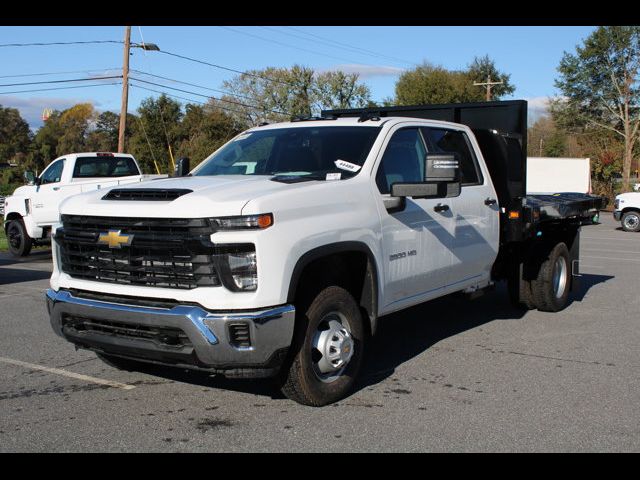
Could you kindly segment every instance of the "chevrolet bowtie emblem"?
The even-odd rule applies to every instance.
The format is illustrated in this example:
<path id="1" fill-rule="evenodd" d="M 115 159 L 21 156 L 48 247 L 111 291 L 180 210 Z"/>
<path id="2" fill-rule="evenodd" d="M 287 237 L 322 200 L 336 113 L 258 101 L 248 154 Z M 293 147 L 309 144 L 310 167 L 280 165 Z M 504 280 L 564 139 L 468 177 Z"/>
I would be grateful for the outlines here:
<path id="1" fill-rule="evenodd" d="M 102 233 L 99 235 L 98 242 L 100 244 L 105 244 L 109 246 L 109 248 L 116 248 L 120 249 L 123 245 L 126 246 L 130 246 L 133 239 L 134 235 L 121 235 L 119 230 L 110 230 L 106 233 Z"/>

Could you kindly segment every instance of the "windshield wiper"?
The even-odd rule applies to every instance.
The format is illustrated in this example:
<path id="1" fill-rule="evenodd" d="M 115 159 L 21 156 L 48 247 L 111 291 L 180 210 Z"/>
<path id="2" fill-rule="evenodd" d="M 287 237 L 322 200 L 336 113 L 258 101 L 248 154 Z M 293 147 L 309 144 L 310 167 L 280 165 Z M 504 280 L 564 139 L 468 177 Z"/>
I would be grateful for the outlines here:
<path id="1" fill-rule="evenodd" d="M 325 176 L 315 175 L 301 175 L 281 174 L 277 174 L 270 179 L 273 181 L 284 183 L 299 183 L 309 181 L 319 180 L 323 181 L 327 178 Z"/>

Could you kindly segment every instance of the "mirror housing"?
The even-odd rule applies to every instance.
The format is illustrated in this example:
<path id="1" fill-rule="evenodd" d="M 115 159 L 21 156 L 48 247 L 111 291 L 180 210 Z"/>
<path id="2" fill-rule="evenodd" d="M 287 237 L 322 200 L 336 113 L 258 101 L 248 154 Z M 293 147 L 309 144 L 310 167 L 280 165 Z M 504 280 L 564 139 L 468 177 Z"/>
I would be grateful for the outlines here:
<path id="1" fill-rule="evenodd" d="M 188 175 L 190 170 L 190 161 L 188 157 L 183 157 L 178 160 L 174 172 L 174 177 L 183 177 Z"/>
<path id="2" fill-rule="evenodd" d="M 23 173 L 23 177 L 25 181 L 26 181 L 28 185 L 34 185 L 38 184 L 39 186 L 39 182 L 36 181 L 39 180 L 35 175 L 33 171 L 29 170 Z"/>
<path id="3" fill-rule="evenodd" d="M 459 162 L 457 153 L 441 153 L 435 154 L 431 153 L 425 155 L 425 181 L 413 183 L 394 183 L 391 187 L 391 197 L 407 197 L 432 199 L 456 197 L 460 195 L 461 189 L 459 166 Z"/>

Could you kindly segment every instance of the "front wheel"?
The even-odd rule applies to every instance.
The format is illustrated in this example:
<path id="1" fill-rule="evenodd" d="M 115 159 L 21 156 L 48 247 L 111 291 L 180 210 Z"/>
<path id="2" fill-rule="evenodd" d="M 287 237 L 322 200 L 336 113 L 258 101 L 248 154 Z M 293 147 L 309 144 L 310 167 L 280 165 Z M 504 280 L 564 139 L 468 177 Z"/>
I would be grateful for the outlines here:
<path id="1" fill-rule="evenodd" d="M 621 220 L 621 224 L 624 231 L 631 232 L 636 232 L 640 231 L 640 212 L 634 211 L 630 211 L 623 214 Z"/>
<path id="2" fill-rule="evenodd" d="M 311 302 L 309 306 L 298 313 L 298 326 L 292 347 L 294 356 L 288 369 L 284 374 L 282 392 L 289 398 L 304 405 L 321 406 L 337 401 L 345 397 L 353 387 L 361 367 L 364 352 L 365 334 L 361 312 L 354 298 L 345 289 L 335 286 L 331 286 L 322 290 Z"/>
<path id="3" fill-rule="evenodd" d="M 23 220 L 13 220 L 8 223 L 6 230 L 9 250 L 14 257 L 21 257 L 29 255 L 33 244 L 31 237 L 27 234 L 26 229 L 22 221 Z"/>

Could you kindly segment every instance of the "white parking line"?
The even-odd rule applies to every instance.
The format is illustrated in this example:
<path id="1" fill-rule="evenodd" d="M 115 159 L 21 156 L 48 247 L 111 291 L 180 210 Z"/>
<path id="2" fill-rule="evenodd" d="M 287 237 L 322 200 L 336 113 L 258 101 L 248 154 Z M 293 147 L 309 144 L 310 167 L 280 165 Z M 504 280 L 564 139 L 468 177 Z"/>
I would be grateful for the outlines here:
<path id="1" fill-rule="evenodd" d="M 605 237 L 587 236 L 581 235 L 581 241 L 582 239 L 593 240 L 606 240 L 627 241 L 631 241 L 640 242 L 639 238 L 633 238 L 611 237 Z"/>
<path id="2" fill-rule="evenodd" d="M 56 368 L 52 368 L 30 363 L 4 357 L 0 357 L 0 362 L 20 366 L 31 369 L 60 375 L 84 381 L 126 390 L 130 390 L 135 388 L 135 386 L 107 380 L 71 372 Z"/>

